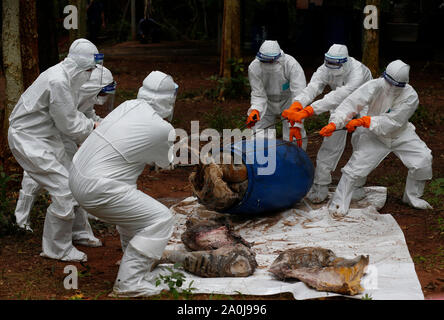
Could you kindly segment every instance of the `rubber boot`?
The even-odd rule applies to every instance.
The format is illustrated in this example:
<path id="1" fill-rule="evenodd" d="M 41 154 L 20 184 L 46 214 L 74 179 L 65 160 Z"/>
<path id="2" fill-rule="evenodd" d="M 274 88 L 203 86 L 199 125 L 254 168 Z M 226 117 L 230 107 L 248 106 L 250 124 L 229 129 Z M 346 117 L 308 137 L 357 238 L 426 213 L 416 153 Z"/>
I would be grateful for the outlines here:
<path id="1" fill-rule="evenodd" d="M 33 232 L 33 231 L 30 226 L 30 213 L 36 197 L 35 195 L 29 195 L 25 194 L 22 190 L 20 190 L 18 199 L 15 211 L 16 222 L 19 227 L 27 230 Z"/>
<path id="2" fill-rule="evenodd" d="M 139 252 L 129 243 L 122 258 L 118 274 L 113 289 L 113 296 L 126 297 L 135 297 L 150 296 L 159 294 L 167 286 L 161 285 L 156 287 L 156 279 L 151 272 L 151 269 L 156 260 L 143 255 Z"/>
<path id="3" fill-rule="evenodd" d="M 352 196 L 352 200 L 354 201 L 358 201 L 363 199 L 366 195 L 366 193 L 363 186 L 365 185 L 366 181 L 366 177 L 362 178 L 356 179 L 355 186 Z"/>
<path id="4" fill-rule="evenodd" d="M 51 213 L 47 211 L 44 226 L 42 245 L 43 252 L 40 254 L 43 257 L 65 261 L 82 262 L 87 262 L 87 255 L 74 247 L 72 243 L 72 233 L 73 219 L 62 219 L 57 217 Z"/>
<path id="5" fill-rule="evenodd" d="M 308 199 L 313 203 L 317 204 L 322 202 L 327 199 L 328 195 L 328 185 L 324 185 L 314 184 L 313 185 L 308 194 L 307 195 Z"/>
<path id="6" fill-rule="evenodd" d="M 74 244 L 81 245 L 89 247 L 101 247 L 102 243 L 99 239 L 94 236 L 93 231 L 89 223 L 88 218 L 88 213 L 81 207 L 75 207 L 75 215 L 72 232 L 72 239 Z"/>
<path id="7" fill-rule="evenodd" d="M 328 207 L 329 212 L 334 216 L 338 217 L 342 217 L 347 215 L 352 197 L 353 192 L 356 179 L 351 178 L 351 177 L 344 173 L 343 173 L 336 190 Z"/>
<path id="8" fill-rule="evenodd" d="M 415 180 L 409 177 L 407 177 L 406 185 L 402 200 L 405 203 L 417 209 L 434 209 L 427 201 L 419 198 L 422 197 L 426 181 L 427 180 Z"/>

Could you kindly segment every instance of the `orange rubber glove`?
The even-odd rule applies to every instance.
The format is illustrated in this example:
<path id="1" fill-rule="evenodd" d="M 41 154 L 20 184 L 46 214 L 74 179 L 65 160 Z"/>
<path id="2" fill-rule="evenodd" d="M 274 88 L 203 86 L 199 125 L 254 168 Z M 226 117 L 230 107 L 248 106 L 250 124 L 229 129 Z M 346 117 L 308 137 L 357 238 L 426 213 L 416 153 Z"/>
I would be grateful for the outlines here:
<path id="1" fill-rule="evenodd" d="M 254 109 L 250 112 L 250 113 L 248 117 L 246 122 L 247 128 L 250 128 L 254 126 L 260 119 L 260 115 L 258 110 Z"/>
<path id="2" fill-rule="evenodd" d="M 286 110 L 289 110 L 298 112 L 302 110 L 303 110 L 303 108 L 302 104 L 298 101 L 294 101 L 291 106 Z"/>
<path id="3" fill-rule="evenodd" d="M 336 125 L 332 122 L 322 128 L 323 129 L 319 132 L 321 136 L 327 137 L 331 136 L 336 129 Z"/>
<path id="4" fill-rule="evenodd" d="M 290 129 L 289 138 L 290 142 L 292 142 L 294 137 L 295 138 L 295 142 L 296 140 L 298 146 L 301 147 L 302 147 L 302 138 L 301 134 L 300 129 L 299 127 L 291 127 Z"/>
<path id="5" fill-rule="evenodd" d="M 282 116 L 283 117 L 287 119 L 292 124 L 296 122 L 302 122 L 302 120 L 314 114 L 314 109 L 310 106 L 308 106 L 302 110 L 298 112 L 293 111 L 288 109 L 283 111 Z"/>
<path id="6" fill-rule="evenodd" d="M 371 117 L 367 116 L 364 116 L 364 117 L 356 119 L 351 120 L 346 126 L 348 132 L 354 132 L 357 126 L 364 126 L 365 128 L 369 128 L 370 126 L 371 121 Z"/>

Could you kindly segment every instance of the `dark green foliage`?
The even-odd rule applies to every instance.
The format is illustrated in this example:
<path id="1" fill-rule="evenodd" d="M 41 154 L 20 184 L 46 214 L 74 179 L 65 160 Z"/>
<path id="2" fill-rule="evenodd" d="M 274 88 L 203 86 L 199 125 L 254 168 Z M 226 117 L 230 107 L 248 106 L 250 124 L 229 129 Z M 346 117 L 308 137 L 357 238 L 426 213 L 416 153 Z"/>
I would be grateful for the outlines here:
<path id="1" fill-rule="evenodd" d="M 8 194 L 9 188 L 9 183 L 17 180 L 18 175 L 14 174 L 13 175 L 9 175 L 5 173 L 2 166 L 0 166 L 0 236 L 15 233 L 18 229 L 15 220 L 14 212 L 15 204 L 15 199 L 11 199 L 10 195 Z"/>

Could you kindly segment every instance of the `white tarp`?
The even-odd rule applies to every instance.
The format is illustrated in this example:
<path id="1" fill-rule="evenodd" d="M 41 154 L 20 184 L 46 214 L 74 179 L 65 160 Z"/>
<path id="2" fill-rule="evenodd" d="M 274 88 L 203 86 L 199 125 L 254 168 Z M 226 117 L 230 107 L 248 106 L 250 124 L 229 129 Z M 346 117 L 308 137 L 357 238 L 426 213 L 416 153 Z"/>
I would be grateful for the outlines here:
<path id="1" fill-rule="evenodd" d="M 337 219 L 329 215 L 325 205 L 310 206 L 304 201 L 295 208 L 276 214 L 250 219 L 236 217 L 233 221 L 234 230 L 248 241 L 255 243 L 253 248 L 259 266 L 252 276 L 243 278 L 202 278 L 185 272 L 187 279 L 184 288 L 193 280 L 192 287 L 197 288 L 192 293 L 220 294 L 269 295 L 290 292 L 297 299 L 307 299 L 334 296 L 338 294 L 317 291 L 298 281 L 285 282 L 275 279 L 267 270 L 280 252 L 289 248 L 315 246 L 333 250 L 338 257 L 353 258 L 359 255 L 369 255 L 370 261 L 367 271 L 361 282 L 365 290 L 363 294 L 353 298 L 360 298 L 366 294 L 375 300 L 424 299 L 422 291 L 402 231 L 393 217 L 388 214 L 381 215 L 376 211 L 384 206 L 386 199 L 386 187 L 367 187 L 366 198 L 352 205 L 349 214 L 345 218 Z M 207 218 L 218 214 L 207 210 L 197 202 L 196 198 L 190 197 L 171 208 L 176 217 L 176 225 L 174 233 L 166 249 L 171 250 L 186 249 L 179 238 L 185 230 L 185 223 L 189 216 Z M 157 272 L 165 272 L 160 268 L 156 268 Z"/>

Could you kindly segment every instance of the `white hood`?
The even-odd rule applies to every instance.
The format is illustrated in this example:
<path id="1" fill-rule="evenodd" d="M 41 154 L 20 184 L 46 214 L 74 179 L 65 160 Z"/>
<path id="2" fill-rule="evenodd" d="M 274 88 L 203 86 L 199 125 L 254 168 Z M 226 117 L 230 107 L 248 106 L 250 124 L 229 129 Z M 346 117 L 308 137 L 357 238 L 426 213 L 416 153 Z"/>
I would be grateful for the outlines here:
<path id="1" fill-rule="evenodd" d="M 71 87 L 74 91 L 79 90 L 81 86 L 89 80 L 91 76 L 91 72 L 86 71 L 88 70 L 97 68 L 96 67 L 95 59 L 94 55 L 98 54 L 98 50 L 96 46 L 88 40 L 84 39 L 79 39 L 73 42 L 69 50 L 69 54 L 62 63 L 63 67 L 68 74 L 71 82 Z"/>
<path id="2" fill-rule="evenodd" d="M 98 99 L 98 95 L 103 88 L 104 87 L 110 84 L 114 81 L 113 76 L 110 70 L 100 65 L 97 65 L 97 68 L 92 72 L 91 77 L 80 89 L 79 96 L 79 105 L 78 109 L 82 111 L 82 109 L 85 105 L 88 106 L 92 104 L 100 104 Z M 101 74 L 103 70 L 103 75 Z"/>
<path id="3" fill-rule="evenodd" d="M 142 86 L 139 90 L 137 98 L 147 101 L 160 117 L 169 121 L 171 121 L 174 113 L 174 106 L 177 94 L 178 85 L 173 80 L 171 76 L 159 71 L 152 71 L 145 79 Z"/>

